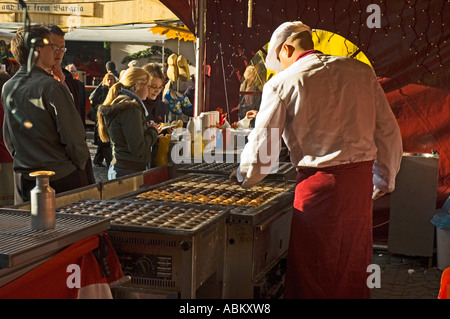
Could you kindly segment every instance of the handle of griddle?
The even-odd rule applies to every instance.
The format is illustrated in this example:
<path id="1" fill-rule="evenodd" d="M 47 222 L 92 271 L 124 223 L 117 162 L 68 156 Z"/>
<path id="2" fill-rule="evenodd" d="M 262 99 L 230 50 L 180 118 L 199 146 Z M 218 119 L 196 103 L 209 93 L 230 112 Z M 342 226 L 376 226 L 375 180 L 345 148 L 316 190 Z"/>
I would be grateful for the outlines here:
<path id="1" fill-rule="evenodd" d="M 279 219 L 280 216 L 284 215 L 292 210 L 292 207 L 290 207 L 287 209 L 280 215 L 273 216 L 273 217 L 269 219 L 263 224 L 256 226 L 256 228 L 260 231 L 262 231 L 269 227 L 270 225 L 278 219 Z"/>

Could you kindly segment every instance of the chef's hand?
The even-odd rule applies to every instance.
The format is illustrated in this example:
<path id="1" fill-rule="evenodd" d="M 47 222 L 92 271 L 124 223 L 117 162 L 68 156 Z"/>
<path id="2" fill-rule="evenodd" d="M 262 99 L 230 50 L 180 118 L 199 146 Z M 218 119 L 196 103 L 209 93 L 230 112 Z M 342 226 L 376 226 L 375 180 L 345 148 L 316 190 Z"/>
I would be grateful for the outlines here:
<path id="1" fill-rule="evenodd" d="M 384 192 L 379 189 L 375 186 L 373 188 L 373 192 L 372 199 L 375 200 L 379 199 L 380 198 L 385 195 L 386 195 L 386 192 Z"/>

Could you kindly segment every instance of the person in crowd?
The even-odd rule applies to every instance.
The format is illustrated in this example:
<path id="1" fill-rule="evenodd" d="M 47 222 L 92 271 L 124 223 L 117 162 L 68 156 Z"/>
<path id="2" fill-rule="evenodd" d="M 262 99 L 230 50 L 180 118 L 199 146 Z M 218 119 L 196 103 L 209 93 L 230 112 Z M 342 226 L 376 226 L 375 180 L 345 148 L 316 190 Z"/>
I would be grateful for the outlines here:
<path id="1" fill-rule="evenodd" d="M 116 83 L 118 82 L 118 78 L 115 77 L 113 73 L 107 72 L 104 77 L 101 84 L 95 88 L 93 92 L 90 94 L 89 98 L 91 102 L 91 109 L 88 113 L 88 118 L 95 123 L 94 134 L 94 144 L 97 145 L 97 149 L 93 159 L 93 163 L 98 166 L 103 166 L 103 159 L 106 163 L 106 167 L 109 167 L 112 159 L 112 151 L 110 142 L 102 142 L 99 137 L 97 123 L 97 114 L 98 108 L 105 100 L 110 88 Z"/>
<path id="2" fill-rule="evenodd" d="M 3 136 L 0 131 L 0 207 L 14 205 L 14 184 L 13 163 L 13 159 L 9 153 L 5 145 L 3 140 Z M 4 110 L 3 106 L 1 102 L 1 93 L 4 83 L 10 79 L 10 76 L 5 70 L 1 69 L 0 72 L 0 128 L 3 124 Z"/>
<path id="3" fill-rule="evenodd" d="M 85 128 L 85 119 L 86 115 L 85 106 L 85 98 L 80 106 L 81 97 L 85 96 L 85 92 L 80 92 L 79 84 L 75 81 L 71 73 L 67 70 L 61 67 L 62 61 L 67 50 L 65 43 L 65 34 L 60 27 L 54 24 L 46 24 L 45 26 L 50 32 L 50 36 L 49 40 L 54 52 L 54 57 L 55 63 L 51 69 L 47 70 L 49 72 L 58 80 L 68 88 L 73 98 L 76 108 Z M 92 160 L 89 159 L 85 168 L 88 178 L 89 184 L 95 184 L 95 179 L 92 166 Z"/>
<path id="4" fill-rule="evenodd" d="M 265 84 L 255 126 L 242 153 L 239 168 L 230 175 L 230 179 L 242 184 L 242 188 L 249 188 L 262 180 L 278 160 L 280 139 L 284 140 L 290 152 L 291 161 L 298 171 L 293 207 L 285 284 L 285 298 L 335 299 L 348 298 L 370 298 L 370 291 L 367 285 L 367 267 L 371 264 L 372 252 L 372 215 L 373 195 L 380 189 L 382 195 L 393 191 L 402 156 L 402 141 L 398 124 L 372 68 L 366 64 L 351 58 L 326 55 L 314 49 L 311 29 L 300 21 L 282 23 L 274 32 L 271 38 L 266 63 L 268 69 L 279 72 Z"/>
<path id="5" fill-rule="evenodd" d="M 73 79 L 78 86 L 78 104 L 80 115 L 82 119 L 83 123 L 85 123 L 86 111 L 86 90 L 85 85 L 81 80 L 80 82 L 79 77 L 76 66 L 73 64 L 68 64 L 65 69 L 69 71 L 71 74 Z"/>
<path id="6" fill-rule="evenodd" d="M 148 94 L 147 98 L 143 100 L 146 109 L 148 113 L 147 121 L 153 121 L 156 123 L 161 123 L 166 122 L 168 117 L 169 111 L 168 107 L 162 100 L 161 92 L 164 88 L 164 84 L 165 78 L 163 73 L 159 65 L 155 63 L 150 63 L 143 66 L 142 68 L 147 71 L 150 75 L 150 82 L 149 87 Z"/>
<path id="7" fill-rule="evenodd" d="M 51 69 L 47 70 L 49 72 L 58 80 L 65 85 L 70 92 L 75 102 L 76 107 L 81 117 L 81 109 L 79 103 L 80 99 L 79 97 L 80 93 L 78 84 L 77 84 L 69 70 L 65 69 L 61 67 L 62 61 L 67 50 L 64 37 L 65 35 L 61 28 L 56 25 L 52 24 L 46 24 L 45 26 L 51 33 L 49 41 L 54 51 L 55 59 L 55 64 Z M 83 123 L 85 118 L 82 118 Z"/>
<path id="8" fill-rule="evenodd" d="M 51 34 L 46 27 L 37 24 L 32 26 L 27 30 L 29 39 L 38 38 L 50 40 L 48 44 L 40 43 L 35 49 L 38 55 L 35 66 L 32 70 L 27 70 L 27 62 L 29 50 L 25 42 L 25 33 L 23 28 L 19 28 L 11 42 L 11 49 L 15 58 L 21 66 L 18 72 L 3 86 L 2 103 L 6 110 L 4 119 L 3 134 L 6 147 L 14 159 L 13 164 L 15 173 L 19 175 L 15 203 L 19 203 L 30 200 L 30 191 L 36 186 L 36 180 L 28 175 L 36 171 L 54 171 L 54 175 L 50 177 L 50 186 L 58 193 L 89 185 L 85 169 L 86 163 L 91 159 L 85 136 L 85 130 L 71 95 L 65 86 L 54 78 L 47 70 L 51 70 L 55 64 L 56 48 L 62 48 L 51 41 Z M 10 110 L 18 109 L 31 124 L 26 127 Z M 17 85 L 18 80 L 23 83 Z"/>
<path id="9" fill-rule="evenodd" d="M 258 111 L 261 101 L 261 95 L 255 94 L 254 92 L 261 92 L 265 81 L 265 74 L 266 70 L 262 62 L 255 65 L 249 65 L 246 69 L 244 73 L 244 79 L 240 87 L 240 92 L 252 92 L 252 93 L 247 94 L 243 94 L 240 99 L 239 110 L 239 119 L 245 119 L 247 112 L 253 110 Z"/>
<path id="10" fill-rule="evenodd" d="M 99 135 L 102 141 L 106 142 L 110 141 L 113 149 L 113 159 L 109 168 L 108 175 L 108 179 L 112 179 L 145 170 L 151 161 L 152 151 L 152 146 L 156 143 L 158 136 L 157 124 L 153 122 L 147 122 L 146 117 L 146 110 L 142 101 L 148 97 L 148 88 L 150 81 L 150 76 L 148 72 L 141 68 L 131 67 L 124 73 L 119 81 L 111 87 L 105 100 L 98 110 L 98 125 Z"/>
<path id="11" fill-rule="evenodd" d="M 119 74 L 116 69 L 116 64 L 112 61 L 108 61 L 105 65 L 106 71 L 107 73 L 111 73 L 117 78 L 119 78 Z"/>
<path id="12" fill-rule="evenodd" d="M 149 91 L 148 97 L 143 101 L 148 114 L 145 119 L 149 122 L 154 122 L 158 124 L 167 123 L 169 116 L 169 109 L 167 104 L 162 101 L 162 95 L 161 93 L 164 87 L 165 77 L 160 66 L 156 63 L 149 63 L 141 67 L 145 70 L 150 74 L 150 78 Z M 152 149 L 152 159 L 149 167 L 156 167 L 157 165 L 155 159 L 158 152 L 160 138 L 157 142 Z M 170 128 L 159 134 L 159 137 L 173 132 L 173 128 Z"/>

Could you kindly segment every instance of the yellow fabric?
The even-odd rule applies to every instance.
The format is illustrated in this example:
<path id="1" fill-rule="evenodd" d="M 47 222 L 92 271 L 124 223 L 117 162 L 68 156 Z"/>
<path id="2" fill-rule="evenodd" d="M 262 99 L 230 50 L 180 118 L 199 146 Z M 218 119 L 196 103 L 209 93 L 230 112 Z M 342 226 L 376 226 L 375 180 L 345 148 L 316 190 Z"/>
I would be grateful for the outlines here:
<path id="1" fill-rule="evenodd" d="M 313 35 L 312 35 L 315 47 L 314 48 L 326 54 L 334 55 L 338 56 L 351 57 L 359 48 L 354 44 L 350 41 L 343 37 L 335 33 L 329 31 L 321 30 L 315 29 L 317 30 L 313 30 Z M 372 66 L 369 60 L 361 50 L 354 58 Z M 267 70 L 267 79 L 271 78 L 275 73 L 271 70 Z"/>

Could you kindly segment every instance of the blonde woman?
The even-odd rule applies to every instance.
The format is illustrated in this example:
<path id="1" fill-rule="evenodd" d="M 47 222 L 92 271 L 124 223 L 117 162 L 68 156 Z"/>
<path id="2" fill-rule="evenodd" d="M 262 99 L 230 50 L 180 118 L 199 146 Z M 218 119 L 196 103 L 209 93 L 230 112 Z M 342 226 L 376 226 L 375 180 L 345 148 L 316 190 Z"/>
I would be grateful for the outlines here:
<path id="1" fill-rule="evenodd" d="M 108 173 L 108 180 L 146 170 L 147 164 L 151 162 L 152 146 L 156 143 L 158 133 L 155 123 L 146 121 L 146 111 L 142 101 L 148 97 L 148 87 L 150 80 L 150 75 L 143 68 L 129 68 L 123 75 L 120 80 L 110 88 L 105 100 L 98 110 L 98 128 L 100 139 L 104 142 L 110 141 L 113 149 L 113 158 Z"/>

